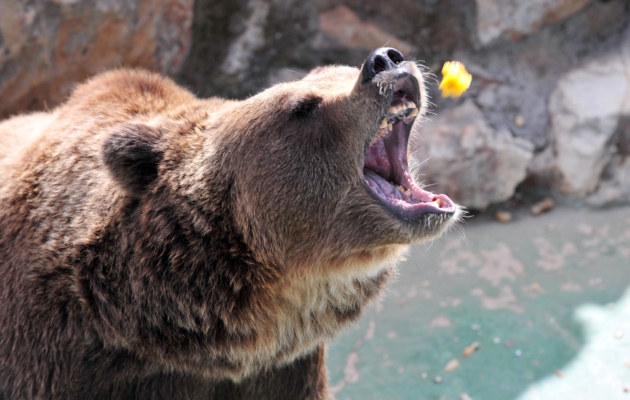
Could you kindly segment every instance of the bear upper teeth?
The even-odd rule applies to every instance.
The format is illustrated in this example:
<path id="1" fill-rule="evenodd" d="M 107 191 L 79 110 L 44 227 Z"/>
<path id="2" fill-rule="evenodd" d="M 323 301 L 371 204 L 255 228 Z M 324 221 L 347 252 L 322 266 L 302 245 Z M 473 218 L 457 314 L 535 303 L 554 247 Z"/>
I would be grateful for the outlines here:
<path id="1" fill-rule="evenodd" d="M 418 110 L 414 102 L 410 101 L 409 102 L 400 104 L 395 106 L 390 106 L 387 111 L 387 115 L 381 122 L 378 130 L 375 136 L 369 146 L 371 146 L 376 143 L 384 137 L 391 131 L 393 130 L 393 124 L 406 118 L 414 117 L 418 114 Z"/>
<path id="2" fill-rule="evenodd" d="M 414 102 L 410 101 L 409 102 L 389 107 L 387 111 L 387 119 L 390 124 L 406 118 L 413 117 L 418 114 L 418 110 Z"/>

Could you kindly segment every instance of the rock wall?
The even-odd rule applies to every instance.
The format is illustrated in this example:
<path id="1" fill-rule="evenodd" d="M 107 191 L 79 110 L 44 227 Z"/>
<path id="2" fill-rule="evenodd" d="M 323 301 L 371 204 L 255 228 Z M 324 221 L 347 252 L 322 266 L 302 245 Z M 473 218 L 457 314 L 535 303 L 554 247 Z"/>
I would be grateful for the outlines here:
<path id="1" fill-rule="evenodd" d="M 76 83 L 100 72 L 121 66 L 141 67 L 169 74 L 176 74 L 188 53 L 191 42 L 192 6 L 194 0 L 0 0 L 0 118 L 19 112 L 43 109 L 54 106 L 66 98 Z"/>
<path id="2" fill-rule="evenodd" d="M 409 59 L 420 60 L 438 77 L 442 62 L 454 59 L 464 62 L 474 77 L 471 89 L 461 99 L 441 99 L 436 80 L 430 80 L 434 117 L 424 125 L 422 138 L 416 138 L 412 149 L 421 179 L 451 194 L 459 202 L 477 210 L 511 198 L 516 188 L 531 187 L 547 190 L 597 207 L 630 203 L 630 3 L 626 0 L 400 0 L 392 3 L 373 0 L 9 0 L 0 0 L 0 118 L 16 112 L 52 107 L 64 99 L 76 82 L 103 70 L 120 66 L 138 66 L 170 74 L 201 96 L 218 95 L 242 99 L 276 82 L 298 79 L 317 65 L 337 63 L 359 66 L 370 49 L 386 45 L 400 49 Z"/>

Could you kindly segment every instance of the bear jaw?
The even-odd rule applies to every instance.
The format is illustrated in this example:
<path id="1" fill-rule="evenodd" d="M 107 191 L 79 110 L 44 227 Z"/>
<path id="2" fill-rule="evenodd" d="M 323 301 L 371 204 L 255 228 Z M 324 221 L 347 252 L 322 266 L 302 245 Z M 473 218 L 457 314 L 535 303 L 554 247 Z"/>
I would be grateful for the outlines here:
<path id="1" fill-rule="evenodd" d="M 458 212 L 458 208 L 452 200 L 443 194 L 437 195 L 424 190 L 415 183 L 408 165 L 408 145 L 411 132 L 418 115 L 422 118 L 427 100 L 421 73 L 413 63 L 401 62 L 396 68 L 378 73 L 368 84 L 377 86 L 382 100 L 387 106 L 375 136 L 371 141 L 365 153 L 363 170 L 365 187 L 375 200 L 379 203 L 394 217 L 402 222 L 413 221 L 420 221 L 425 214 L 433 214 L 439 216 L 453 216 Z M 449 218 L 440 218 L 446 221 Z"/>

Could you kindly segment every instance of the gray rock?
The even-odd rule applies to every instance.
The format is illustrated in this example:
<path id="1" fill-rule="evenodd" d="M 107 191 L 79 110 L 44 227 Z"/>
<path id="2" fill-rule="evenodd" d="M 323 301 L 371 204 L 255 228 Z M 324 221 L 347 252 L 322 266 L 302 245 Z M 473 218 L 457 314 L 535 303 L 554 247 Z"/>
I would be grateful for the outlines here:
<path id="1" fill-rule="evenodd" d="M 535 154 L 532 160 L 529 164 L 527 170 L 528 181 L 529 185 L 544 189 L 549 189 L 557 186 L 559 180 L 557 176 L 556 161 L 555 155 L 551 146 L 550 146 Z"/>
<path id="2" fill-rule="evenodd" d="M 550 138 L 554 140 L 557 157 L 557 168 L 562 178 L 561 189 L 564 193 L 580 198 L 594 191 L 597 186 L 602 172 L 616 151 L 613 139 L 622 115 L 630 113 L 630 50 L 627 45 L 610 55 L 591 62 L 567 74 L 560 80 L 549 101 L 549 113 L 551 117 Z"/>
<path id="3" fill-rule="evenodd" d="M 577 12 L 594 0 L 574 0 L 570 1 L 562 0 L 476 0 L 477 8 L 477 33 L 479 42 L 484 46 L 500 38 L 514 41 L 535 32 L 544 25 L 559 21 Z"/>
<path id="4" fill-rule="evenodd" d="M 495 130 L 487 122 L 481 112 L 473 102 L 468 100 L 461 105 L 448 111 L 421 125 L 419 132 L 412 138 L 411 151 L 413 156 L 412 169 L 417 180 L 431 185 L 430 190 L 434 192 L 447 193 L 458 203 L 474 209 L 484 209 L 492 203 L 506 200 L 513 195 L 515 187 L 525 178 L 528 165 L 533 156 L 533 145 L 529 141 L 514 137 L 506 130 Z"/>
<path id="5" fill-rule="evenodd" d="M 248 74 L 251 69 L 251 65 L 257 52 L 265 46 L 266 42 L 264 35 L 264 31 L 267 21 L 270 7 L 269 3 L 260 1 L 253 0 L 248 3 L 249 15 L 244 31 L 240 33 L 230 45 L 226 57 L 221 65 L 221 69 L 224 74 L 231 75 L 238 75 L 241 80 Z"/>
<path id="6" fill-rule="evenodd" d="M 601 182 L 596 192 L 586 198 L 586 203 L 590 206 L 596 208 L 601 208 L 629 204 L 630 202 L 630 158 L 618 158 L 610 168 L 611 176 Z"/>
<path id="7" fill-rule="evenodd" d="M 290 0 L 230 0 L 196 0 L 195 5 L 195 16 L 193 24 L 193 42 L 189 56 L 178 78 L 180 83 L 193 88 L 196 93 L 202 97 L 217 96 L 243 98 L 258 92 L 276 79 L 274 73 L 289 66 L 307 71 L 319 63 L 320 56 L 313 51 L 313 43 L 319 32 L 319 17 L 312 1 Z"/>

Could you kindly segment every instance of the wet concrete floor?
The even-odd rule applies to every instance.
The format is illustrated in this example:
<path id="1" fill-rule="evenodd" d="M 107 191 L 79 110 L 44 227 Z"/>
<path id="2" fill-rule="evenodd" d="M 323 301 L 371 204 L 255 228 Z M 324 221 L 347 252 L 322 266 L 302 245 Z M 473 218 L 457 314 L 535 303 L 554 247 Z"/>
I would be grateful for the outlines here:
<path id="1" fill-rule="evenodd" d="M 400 274 L 381 301 L 365 314 L 360 323 L 344 332 L 328 349 L 329 383 L 336 400 L 400 399 L 457 400 L 548 400 L 563 399 L 605 400 L 630 399 L 630 207 L 596 211 L 561 208 L 537 217 L 522 214 L 506 225 L 486 216 L 474 217 L 462 226 L 465 236 L 457 229 L 430 244 L 413 246 L 405 262 L 400 263 Z M 461 353 L 468 348 L 466 357 Z"/>

